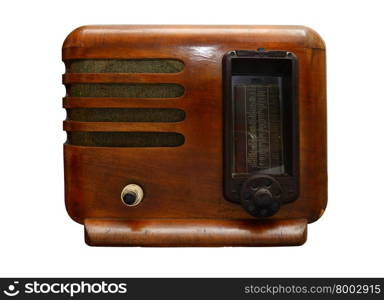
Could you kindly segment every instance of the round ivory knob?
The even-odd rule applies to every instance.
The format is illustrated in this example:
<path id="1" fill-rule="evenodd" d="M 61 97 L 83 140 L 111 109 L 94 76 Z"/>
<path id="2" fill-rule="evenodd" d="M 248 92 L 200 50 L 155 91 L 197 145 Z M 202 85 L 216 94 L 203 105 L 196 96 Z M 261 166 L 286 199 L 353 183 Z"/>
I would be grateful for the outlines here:
<path id="1" fill-rule="evenodd" d="M 139 204 L 142 200 L 144 196 L 144 194 L 143 190 L 139 185 L 135 184 L 130 184 L 126 186 L 122 189 L 121 195 L 121 199 L 124 204 L 128 206 L 135 206 Z"/>

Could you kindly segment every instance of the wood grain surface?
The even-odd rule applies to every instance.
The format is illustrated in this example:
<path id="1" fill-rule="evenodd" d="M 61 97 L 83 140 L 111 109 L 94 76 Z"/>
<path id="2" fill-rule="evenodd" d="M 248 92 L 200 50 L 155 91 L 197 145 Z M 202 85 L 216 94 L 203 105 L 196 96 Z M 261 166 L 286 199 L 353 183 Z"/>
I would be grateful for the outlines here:
<path id="1" fill-rule="evenodd" d="M 75 30 L 65 40 L 62 51 L 64 63 L 76 59 L 103 59 L 110 58 L 123 59 L 162 58 L 182 60 L 185 66 L 181 72 L 168 74 L 99 74 L 63 74 L 63 82 L 67 87 L 73 83 L 177 83 L 185 88 L 183 96 L 176 98 L 123 98 L 107 97 L 99 98 L 66 96 L 63 100 L 63 108 L 119 107 L 124 108 L 177 108 L 185 111 L 185 120 L 173 123 L 86 122 L 64 121 L 64 131 L 134 131 L 177 132 L 185 135 L 185 143 L 180 147 L 129 148 L 87 147 L 64 144 L 65 190 L 66 207 L 69 214 L 74 220 L 82 224 L 86 223 L 87 243 L 98 245 L 162 245 L 166 246 L 195 245 L 277 245 L 300 244 L 304 242 L 306 224 L 316 221 L 323 213 L 327 200 L 326 85 L 325 46 L 319 35 L 309 28 L 300 26 L 85 26 Z M 300 161 L 300 197 L 294 202 L 283 206 L 277 214 L 267 220 L 256 219 L 245 212 L 240 205 L 228 202 L 223 195 L 223 138 L 222 59 L 225 53 L 231 50 L 254 50 L 260 48 L 271 50 L 284 50 L 293 52 L 298 58 Z M 141 205 L 127 208 L 119 199 L 122 188 L 131 182 L 143 187 L 145 195 Z"/>

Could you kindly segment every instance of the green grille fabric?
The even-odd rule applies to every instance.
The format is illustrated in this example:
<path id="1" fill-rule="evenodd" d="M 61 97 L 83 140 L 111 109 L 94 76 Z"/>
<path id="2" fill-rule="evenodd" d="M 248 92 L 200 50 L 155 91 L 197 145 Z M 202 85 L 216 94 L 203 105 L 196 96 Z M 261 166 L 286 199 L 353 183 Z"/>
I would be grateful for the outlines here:
<path id="1" fill-rule="evenodd" d="M 181 133 L 169 132 L 67 132 L 67 143 L 72 145 L 98 147 L 175 147 L 184 144 L 184 137 Z M 113 97 L 130 98 L 175 98 L 184 95 L 184 87 L 178 84 L 168 83 L 72 83 L 66 85 L 68 97 Z M 67 108 L 67 120 L 86 122 L 178 122 L 185 120 L 185 111 L 174 108 Z M 180 60 L 166 59 L 84 59 L 78 60 L 66 61 L 66 73 L 176 73 L 183 70 L 184 65 Z"/>
<path id="2" fill-rule="evenodd" d="M 75 60 L 67 62 L 67 73 L 176 73 L 182 71 L 185 65 L 181 61 L 173 59 L 85 59 L 83 60 Z"/>
<path id="3" fill-rule="evenodd" d="M 72 108 L 67 110 L 67 119 L 72 121 L 93 122 L 178 122 L 185 119 L 185 113 L 183 110 L 170 108 Z"/>
<path id="4" fill-rule="evenodd" d="M 99 147 L 175 147 L 184 144 L 185 140 L 183 135 L 179 133 L 169 132 L 67 132 L 67 144 L 80 146 Z"/>
<path id="5" fill-rule="evenodd" d="M 184 89 L 181 85 L 175 84 L 138 84 L 106 83 L 75 83 L 67 85 L 67 94 L 71 97 L 119 97 L 142 98 L 173 98 L 182 96 L 184 93 Z"/>

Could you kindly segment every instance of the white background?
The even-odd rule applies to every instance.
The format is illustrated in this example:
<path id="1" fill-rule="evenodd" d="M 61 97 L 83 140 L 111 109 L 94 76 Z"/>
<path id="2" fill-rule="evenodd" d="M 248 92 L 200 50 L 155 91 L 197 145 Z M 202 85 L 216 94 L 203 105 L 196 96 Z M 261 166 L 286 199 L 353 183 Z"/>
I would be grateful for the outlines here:
<path id="1" fill-rule="evenodd" d="M 380 1 L 255 1 L 210 1 L 206 0 L 174 1 L 112 1 L 36 1 L 1 1 L 0 8 L 0 209 L 0 276 L 260 276 L 384 276 L 384 175 L 383 151 L 384 111 L 384 10 Z M 61 46 L 66 35 L 77 26 L 88 24 L 147 24 L 293 24 L 310 26 L 321 34 L 327 44 L 328 98 L 329 202 L 326 212 L 319 221 L 309 226 L 308 242 L 302 247 L 257 248 L 98 248 L 86 246 L 83 240 L 83 228 L 68 217 L 64 208 L 63 189 L 63 162 L 62 145 L 65 140 L 62 124 L 65 114 L 60 102 L 65 92 L 61 82 L 64 66 L 61 60 Z"/>

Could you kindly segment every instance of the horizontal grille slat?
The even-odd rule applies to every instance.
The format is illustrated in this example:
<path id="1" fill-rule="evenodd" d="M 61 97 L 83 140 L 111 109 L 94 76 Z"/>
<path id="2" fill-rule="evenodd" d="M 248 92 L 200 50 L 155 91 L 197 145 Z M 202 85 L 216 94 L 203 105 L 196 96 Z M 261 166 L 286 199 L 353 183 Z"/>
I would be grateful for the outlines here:
<path id="1" fill-rule="evenodd" d="M 119 97 L 142 98 L 173 98 L 180 97 L 184 94 L 184 90 L 183 86 L 176 84 L 155 84 L 137 83 L 133 84 L 111 83 L 73 83 L 67 85 L 67 96 L 74 97 Z"/>
<path id="2" fill-rule="evenodd" d="M 172 132 L 67 132 L 67 144 L 78 146 L 99 147 L 174 147 L 181 146 L 185 141 L 183 134 Z"/>
<path id="3" fill-rule="evenodd" d="M 172 59 L 82 59 L 78 60 L 66 61 L 67 73 L 177 73 L 183 70 L 184 64 L 180 60 Z"/>
<path id="4" fill-rule="evenodd" d="M 171 108 L 72 108 L 67 110 L 67 120 L 87 122 L 179 122 L 185 120 L 185 113 L 183 110 Z"/>
<path id="5" fill-rule="evenodd" d="M 66 108 L 165 108 L 176 107 L 181 109 L 185 109 L 191 106 L 191 101 L 187 100 L 191 98 L 183 98 L 183 101 L 179 101 L 182 99 L 176 98 L 122 98 L 116 97 L 112 98 L 108 97 L 94 97 L 96 98 L 88 97 L 63 97 L 63 107 Z"/>
<path id="6" fill-rule="evenodd" d="M 62 75 L 62 80 L 65 85 L 68 85 L 78 83 L 99 83 L 130 84 L 176 84 L 183 85 L 186 80 L 186 76 L 182 74 L 167 74 L 145 73 L 79 73 L 67 73 Z"/>
<path id="7" fill-rule="evenodd" d="M 184 133 L 185 127 L 185 122 L 177 122 L 173 123 L 165 122 L 86 122 L 65 120 L 63 123 L 63 127 L 65 131 L 94 132 L 139 132 L 143 131 L 144 132 L 148 131 L 155 132 L 177 132 Z"/>

